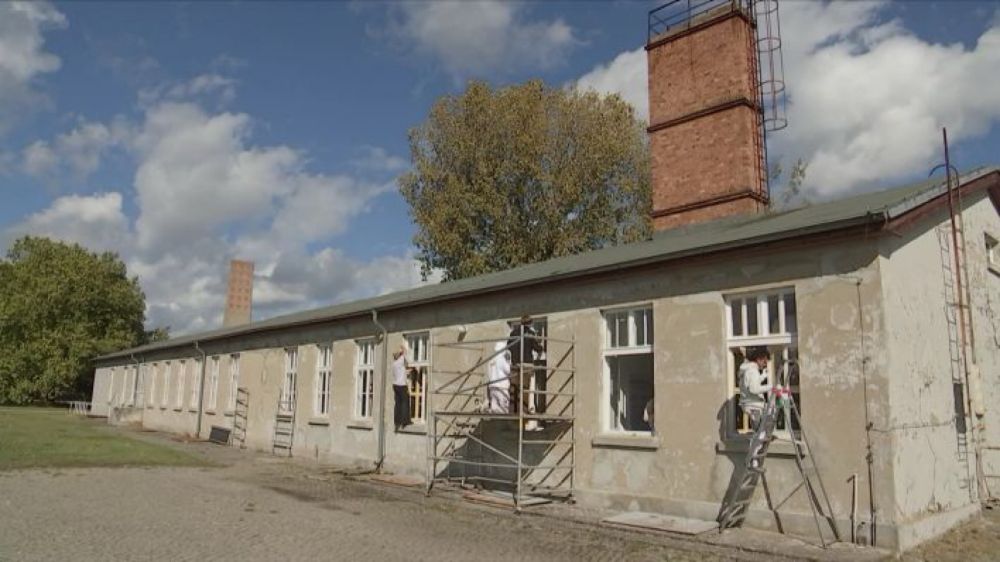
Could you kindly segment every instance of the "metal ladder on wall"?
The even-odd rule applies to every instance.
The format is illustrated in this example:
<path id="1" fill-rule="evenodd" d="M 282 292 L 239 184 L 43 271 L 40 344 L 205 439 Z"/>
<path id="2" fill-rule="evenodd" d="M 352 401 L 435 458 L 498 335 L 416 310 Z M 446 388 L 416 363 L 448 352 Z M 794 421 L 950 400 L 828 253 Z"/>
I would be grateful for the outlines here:
<path id="1" fill-rule="evenodd" d="M 961 275 L 961 270 L 955 270 L 955 257 L 952 247 L 954 242 L 950 226 L 937 227 L 937 233 L 941 255 L 942 277 L 945 295 L 945 315 L 949 348 L 949 360 L 955 413 L 956 435 L 956 457 L 960 462 L 968 464 L 969 453 L 968 446 L 968 429 L 966 421 L 967 414 L 965 406 L 964 362 L 959 324 L 959 314 L 965 314 L 956 287 L 956 271 Z M 969 488 L 971 477 L 967 470 L 965 475 L 960 481 L 960 487 L 964 489 Z M 962 263 L 961 254 L 963 245 L 959 244 L 959 263 Z M 956 224 L 956 232 L 961 232 L 960 228 Z"/>
<path id="2" fill-rule="evenodd" d="M 295 404 L 294 397 L 287 397 L 279 396 L 275 418 L 274 428 L 272 442 L 272 454 L 277 454 L 277 451 L 281 450 L 285 451 L 286 456 L 291 457 L 294 438 L 295 414 Z"/>
<path id="3" fill-rule="evenodd" d="M 779 532 L 785 532 L 777 510 L 800 489 L 805 488 L 819 537 L 824 547 L 833 542 L 839 542 L 841 537 L 832 512 L 832 508 L 804 431 L 797 407 L 790 393 L 786 391 L 778 404 L 777 392 L 773 392 L 765 408 L 760 422 L 751 438 L 745 462 L 744 473 L 739 483 L 719 513 L 720 530 L 742 526 L 757 486 L 762 482 L 768 506 L 774 515 Z M 802 479 L 784 499 L 776 504 L 772 502 L 764 466 L 770 444 L 773 440 L 779 417 L 782 417 L 791 436 L 796 467 Z M 832 532 L 833 539 L 829 540 L 823 530 L 823 520 Z M 792 430 L 794 419 L 800 429 Z"/>
<path id="4" fill-rule="evenodd" d="M 243 388 L 237 388 L 233 417 L 233 430 L 230 435 L 230 441 L 233 445 L 238 439 L 241 450 L 246 447 L 246 441 L 248 414 L 249 394 L 247 390 Z"/>

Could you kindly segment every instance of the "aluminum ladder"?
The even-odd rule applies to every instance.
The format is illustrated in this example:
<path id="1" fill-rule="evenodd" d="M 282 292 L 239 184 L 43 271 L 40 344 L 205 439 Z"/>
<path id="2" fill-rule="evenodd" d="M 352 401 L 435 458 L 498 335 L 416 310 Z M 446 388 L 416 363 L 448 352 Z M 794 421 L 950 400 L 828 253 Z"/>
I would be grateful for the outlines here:
<path id="1" fill-rule="evenodd" d="M 777 510 L 801 489 L 805 489 L 818 534 L 824 548 L 832 543 L 841 541 L 840 533 L 832 513 L 832 507 L 815 462 L 815 456 L 811 453 L 797 407 L 790 392 L 777 387 L 770 396 L 759 423 L 751 437 L 745 462 L 744 471 L 740 482 L 721 509 L 719 518 L 720 530 L 742 526 L 758 483 L 763 485 L 767 505 L 774 515 L 778 531 L 785 532 Z M 777 505 L 773 503 L 766 477 L 765 462 L 770 444 L 775 438 L 774 434 L 779 417 L 783 419 L 791 437 L 796 468 L 802 479 Z M 823 521 L 833 538 L 828 540 Z M 799 430 L 793 430 L 793 419 L 798 422 Z"/>
<path id="2" fill-rule="evenodd" d="M 294 438 L 295 414 L 295 404 L 294 397 L 289 397 L 279 396 L 276 412 L 275 419 L 272 442 L 272 454 L 278 454 L 277 451 L 282 450 L 287 457 L 291 457 Z"/>
<path id="3" fill-rule="evenodd" d="M 244 388 L 237 388 L 234 404 L 233 421 L 233 428 L 230 437 L 231 444 L 235 444 L 238 439 L 241 450 L 246 447 L 246 440 L 248 417 L 249 395 L 248 391 Z"/>

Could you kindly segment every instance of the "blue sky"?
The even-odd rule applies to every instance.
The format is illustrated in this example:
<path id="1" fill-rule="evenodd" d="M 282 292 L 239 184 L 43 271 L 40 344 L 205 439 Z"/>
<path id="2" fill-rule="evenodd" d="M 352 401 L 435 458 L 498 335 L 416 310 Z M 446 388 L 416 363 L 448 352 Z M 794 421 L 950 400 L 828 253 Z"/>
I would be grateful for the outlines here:
<path id="1" fill-rule="evenodd" d="M 258 262 L 256 318 L 411 286 L 421 282 L 410 242 L 414 229 L 392 179 L 408 167 L 407 129 L 419 124 L 438 95 L 461 91 L 466 79 L 481 78 L 499 85 L 540 77 L 550 84 L 619 93 L 645 116 L 645 39 L 647 2 L 554 2 L 519 4 L 489 2 L 387 3 L 144 2 L 0 4 L 0 245 L 24 233 L 43 234 L 119 252 L 147 290 L 149 325 L 170 325 L 175 333 L 212 328 L 220 322 L 226 262 L 237 256 Z M 768 142 L 771 155 L 786 162 L 801 158 L 808 163 L 806 191 L 815 201 L 887 186 L 924 176 L 938 157 L 940 125 L 948 125 L 960 167 L 1000 161 L 1000 22 L 994 2 L 787 2 L 781 5 L 790 126 Z"/>

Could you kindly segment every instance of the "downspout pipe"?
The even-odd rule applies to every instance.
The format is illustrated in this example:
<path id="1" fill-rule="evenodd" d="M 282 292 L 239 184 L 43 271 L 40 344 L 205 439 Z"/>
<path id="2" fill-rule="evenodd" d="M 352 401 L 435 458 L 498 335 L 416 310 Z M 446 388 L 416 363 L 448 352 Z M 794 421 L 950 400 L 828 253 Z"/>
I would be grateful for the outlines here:
<path id="1" fill-rule="evenodd" d="M 195 340 L 194 345 L 195 350 L 199 352 L 202 357 L 200 378 L 198 392 L 198 404 L 195 439 L 200 439 L 200 435 L 202 426 L 204 394 L 204 386 L 207 363 L 207 355 L 203 349 L 199 347 L 199 342 Z"/>
<path id="2" fill-rule="evenodd" d="M 378 444 L 377 459 L 375 463 L 375 471 L 379 472 L 384 462 L 385 454 L 385 413 L 387 366 L 388 362 L 388 332 L 384 325 L 379 322 L 377 310 L 372 309 L 372 320 L 376 328 L 381 332 L 380 336 L 382 344 L 383 355 L 383 359 L 381 363 L 379 382 L 379 398 L 377 440 Z"/>
<path id="3" fill-rule="evenodd" d="M 133 402 L 133 407 L 135 407 L 137 398 L 136 391 L 138 387 L 138 382 L 140 374 L 140 360 L 135 357 L 134 353 L 130 353 L 130 360 L 134 363 L 135 367 L 133 382 L 132 394 Z"/>

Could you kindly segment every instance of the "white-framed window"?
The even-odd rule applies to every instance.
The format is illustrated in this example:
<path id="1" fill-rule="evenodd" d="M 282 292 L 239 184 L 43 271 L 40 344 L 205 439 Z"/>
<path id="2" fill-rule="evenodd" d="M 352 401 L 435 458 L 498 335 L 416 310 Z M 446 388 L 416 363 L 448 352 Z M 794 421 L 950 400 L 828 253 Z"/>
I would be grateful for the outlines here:
<path id="1" fill-rule="evenodd" d="M 229 381 L 228 406 L 227 410 L 231 412 L 235 410 L 237 400 L 238 388 L 240 373 L 240 354 L 234 353 L 229 356 Z"/>
<path id="2" fill-rule="evenodd" d="M 196 358 L 188 363 L 188 380 L 190 396 L 189 399 L 189 407 L 193 409 L 197 408 L 199 395 L 201 389 L 199 384 L 201 373 L 202 361 L 200 358 Z"/>
<path id="3" fill-rule="evenodd" d="M 175 368 L 174 378 L 176 382 L 175 395 L 175 408 L 183 408 L 184 398 L 185 374 L 186 376 L 188 362 L 183 359 L 174 364 Z"/>
<path id="4" fill-rule="evenodd" d="M 220 368 L 220 357 L 214 354 L 209 360 L 207 395 L 207 402 L 206 409 L 214 411 L 217 406 L 218 391 Z"/>
<path id="5" fill-rule="evenodd" d="M 430 366 L 430 336 L 428 332 L 404 335 L 410 355 L 408 359 L 413 372 L 408 383 L 410 400 L 410 415 L 413 422 L 421 423 L 425 421 L 425 408 L 426 404 L 425 383 Z"/>
<path id="6" fill-rule="evenodd" d="M 314 414 L 318 416 L 325 416 L 329 414 L 330 408 L 330 397 L 332 382 L 332 350 L 330 345 L 318 345 L 317 368 L 315 383 Z"/>
<path id="7" fill-rule="evenodd" d="M 146 402 L 146 407 L 153 407 L 156 402 L 157 377 L 160 375 L 160 364 L 157 362 L 153 362 L 151 366 L 149 372 L 148 399 Z"/>
<path id="8" fill-rule="evenodd" d="M 373 415 L 372 411 L 374 390 L 375 364 L 375 354 L 376 344 L 374 338 L 356 341 L 357 348 L 355 396 L 355 418 L 360 419 L 370 419 Z"/>
<path id="9" fill-rule="evenodd" d="M 290 413 L 295 409 L 297 369 L 298 365 L 298 352 L 297 348 L 285 348 L 284 375 L 279 406 L 279 410 L 284 413 Z"/>
<path id="10" fill-rule="evenodd" d="M 768 366 L 770 383 L 789 386 L 800 413 L 803 407 L 800 398 L 797 329 L 797 309 L 794 288 L 787 287 L 749 293 L 734 294 L 725 296 L 728 370 L 728 393 L 730 414 L 726 429 L 731 433 L 747 433 L 751 430 L 749 418 L 739 406 L 740 388 L 739 369 L 752 348 L 765 348 L 772 354 Z M 785 431 L 784 420 L 779 419 L 777 430 Z"/>
<path id="11" fill-rule="evenodd" d="M 605 374 L 605 429 L 614 432 L 649 433 L 653 430 L 652 405 L 654 393 L 653 326 L 652 306 L 642 306 L 610 310 L 603 312 L 605 337 L 603 353 Z"/>
<path id="12" fill-rule="evenodd" d="M 169 397 L 169 393 L 173 371 L 173 365 L 171 361 L 166 361 L 163 366 L 163 386 L 160 403 L 161 408 L 167 408 Z"/>

